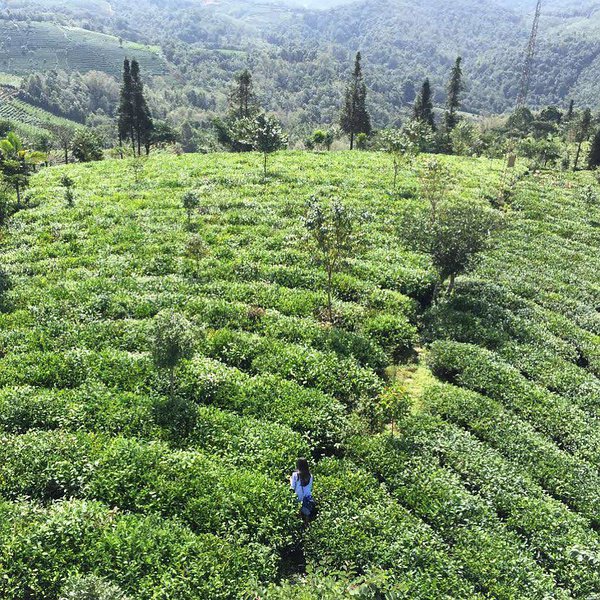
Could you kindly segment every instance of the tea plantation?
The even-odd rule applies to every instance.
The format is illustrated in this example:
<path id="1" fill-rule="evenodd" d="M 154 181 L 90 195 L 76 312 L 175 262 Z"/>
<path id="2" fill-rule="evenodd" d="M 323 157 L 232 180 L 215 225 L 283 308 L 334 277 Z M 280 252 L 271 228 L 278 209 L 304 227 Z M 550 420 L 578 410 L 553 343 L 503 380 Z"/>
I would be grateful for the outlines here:
<path id="1" fill-rule="evenodd" d="M 93 574 L 107 579 L 134 600 L 335 598 L 560 600 L 600 598 L 600 206 L 581 190 L 598 185 L 589 173 L 527 172 L 521 164 L 507 211 L 508 225 L 474 272 L 459 279 L 454 294 L 428 309 L 435 276 L 427 257 L 405 250 L 397 234 L 398 217 L 409 198 L 418 197 L 424 158 L 401 174 L 399 195 L 390 194 L 392 168 L 385 154 L 282 152 L 270 160 L 270 177 L 262 180 L 262 158 L 256 154 L 156 155 L 143 162 L 111 161 L 44 169 L 33 178 L 28 205 L 11 219 L 3 235 L 0 258 L 3 275 L 0 326 L 0 598 L 57 600 L 72 576 Z M 364 226 L 367 244 L 334 279 L 334 324 L 326 323 L 326 276 L 306 244 L 303 220 L 308 200 L 314 195 L 335 196 L 371 217 Z M 190 322 L 194 353 L 177 368 L 172 394 L 167 376 L 153 366 L 152 349 L 155 318 L 163 310 L 178 312 Z M 442 159 L 452 174 L 450 194 L 463 201 L 490 204 L 505 176 L 502 162 L 448 157 Z M 380 434 L 367 432 L 364 417 L 387 385 L 397 355 L 413 356 L 396 374 L 413 399 L 410 414 Z M 286 479 L 302 454 L 313 462 L 319 516 L 304 530 Z M 181 197 L 192 189 L 201 199 L 189 222 Z M 63 174 L 74 180 L 75 206 L 64 203 Z"/>

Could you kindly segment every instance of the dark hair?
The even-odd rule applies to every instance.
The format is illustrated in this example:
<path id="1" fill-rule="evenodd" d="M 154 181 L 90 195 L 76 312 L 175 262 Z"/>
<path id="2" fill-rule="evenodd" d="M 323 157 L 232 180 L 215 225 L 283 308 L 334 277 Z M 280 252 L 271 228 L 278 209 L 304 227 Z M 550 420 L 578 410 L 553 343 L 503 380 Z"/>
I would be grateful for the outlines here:
<path id="1" fill-rule="evenodd" d="M 304 486 L 308 485 L 310 481 L 311 475 L 308 462 L 305 458 L 298 458 L 296 465 L 297 471 L 302 485 Z"/>

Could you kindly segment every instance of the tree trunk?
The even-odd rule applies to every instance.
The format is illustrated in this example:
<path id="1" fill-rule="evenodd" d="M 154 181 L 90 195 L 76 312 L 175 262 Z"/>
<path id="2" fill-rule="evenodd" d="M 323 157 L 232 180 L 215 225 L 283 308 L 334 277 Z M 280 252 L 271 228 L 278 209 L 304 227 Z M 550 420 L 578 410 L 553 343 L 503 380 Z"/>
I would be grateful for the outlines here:
<path id="1" fill-rule="evenodd" d="M 173 399 L 174 393 L 174 387 L 175 381 L 174 368 L 170 368 L 169 383 L 169 394 L 171 399 Z"/>
<path id="2" fill-rule="evenodd" d="M 350 150 L 353 150 L 354 144 L 354 132 L 351 132 L 350 137 Z"/>
<path id="3" fill-rule="evenodd" d="M 447 294 L 450 295 L 453 291 L 455 284 L 455 274 L 451 274 L 449 284 L 447 290 Z"/>
<path id="4" fill-rule="evenodd" d="M 267 177 L 267 153 L 264 153 L 264 179 L 268 178 Z"/>
<path id="5" fill-rule="evenodd" d="M 328 273 L 327 295 L 328 301 L 328 314 L 329 322 L 331 323 L 333 322 L 332 301 L 332 276 L 333 274 L 331 270 L 329 270 Z"/>
<path id="6" fill-rule="evenodd" d="M 575 171 L 577 170 L 580 154 L 582 143 L 583 142 L 579 142 L 578 145 L 576 154 L 574 164 L 573 170 Z"/>
<path id="7" fill-rule="evenodd" d="M 65 158 L 65 164 L 68 164 L 68 146 L 66 145 L 64 146 Z"/>

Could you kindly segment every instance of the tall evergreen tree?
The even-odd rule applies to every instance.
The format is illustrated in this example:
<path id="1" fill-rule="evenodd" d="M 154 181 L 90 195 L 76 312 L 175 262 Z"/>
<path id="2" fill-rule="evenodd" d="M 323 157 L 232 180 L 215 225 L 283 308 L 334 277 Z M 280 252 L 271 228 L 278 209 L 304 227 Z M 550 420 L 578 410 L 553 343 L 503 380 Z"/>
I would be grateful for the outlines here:
<path id="1" fill-rule="evenodd" d="M 582 146 L 589 138 L 591 134 L 592 120 L 592 114 L 590 109 L 586 108 L 582 114 L 576 125 L 575 140 L 577 144 L 577 149 L 574 164 L 574 170 L 578 169 L 579 160 Z"/>
<path id="2" fill-rule="evenodd" d="M 574 101 L 572 98 L 570 101 L 568 110 L 566 115 L 565 118 L 566 121 L 570 121 L 573 118 L 574 114 Z"/>
<path id="3" fill-rule="evenodd" d="M 436 128 L 433 109 L 432 95 L 432 91 L 429 79 L 427 78 L 423 83 L 420 94 L 418 96 L 414 106 L 413 116 L 416 121 L 427 123 L 435 132 Z"/>
<path id="4" fill-rule="evenodd" d="M 445 114 L 445 121 L 446 129 L 449 133 L 459 123 L 459 117 L 457 113 L 460 106 L 460 96 L 464 88 L 462 77 L 462 67 L 461 69 L 462 58 L 458 57 L 452 70 L 450 80 L 448 84 L 447 110 Z"/>
<path id="5" fill-rule="evenodd" d="M 134 126 L 136 134 L 137 149 L 138 155 L 141 155 L 141 147 L 144 146 L 147 154 L 149 154 L 152 135 L 154 129 L 154 125 L 151 113 L 144 96 L 144 86 L 141 78 L 139 65 L 138 61 L 134 59 L 131 63 L 132 101 L 134 122 Z"/>
<path id="6" fill-rule="evenodd" d="M 238 119 L 249 118 L 253 117 L 257 110 L 256 99 L 253 86 L 252 74 L 247 69 L 235 76 L 235 84 L 229 96 L 230 109 L 233 116 Z"/>
<path id="7" fill-rule="evenodd" d="M 591 147 L 588 159 L 588 166 L 591 170 L 600 167 L 600 128 L 596 133 L 592 141 Z"/>
<path id="8" fill-rule="evenodd" d="M 134 155 L 136 150 L 135 141 L 134 109 L 133 106 L 133 86 L 130 61 L 126 58 L 123 65 L 122 85 L 120 93 L 120 97 L 118 111 L 118 133 L 120 146 L 126 140 L 130 140 L 133 147 Z"/>
<path id="9" fill-rule="evenodd" d="M 346 90 L 345 97 L 340 119 L 340 125 L 342 129 L 350 138 L 350 149 L 354 149 L 354 140 L 356 135 L 362 133 L 368 135 L 372 132 L 370 116 L 366 107 L 367 89 L 363 78 L 361 62 L 361 54 L 359 51 L 356 56 L 354 71 Z"/>

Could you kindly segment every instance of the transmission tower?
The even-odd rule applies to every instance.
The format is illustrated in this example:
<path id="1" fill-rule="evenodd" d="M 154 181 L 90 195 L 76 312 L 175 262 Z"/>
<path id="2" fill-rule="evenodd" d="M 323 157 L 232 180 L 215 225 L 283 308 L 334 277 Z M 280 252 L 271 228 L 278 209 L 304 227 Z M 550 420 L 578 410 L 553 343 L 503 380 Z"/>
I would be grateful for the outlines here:
<path id="1" fill-rule="evenodd" d="M 536 10 L 530 37 L 525 53 L 525 58 L 521 78 L 519 95 L 517 101 L 517 107 L 523 106 L 526 104 L 530 88 L 533 63 L 535 55 L 538 31 L 542 5 L 542 0 L 537 0 Z"/>

